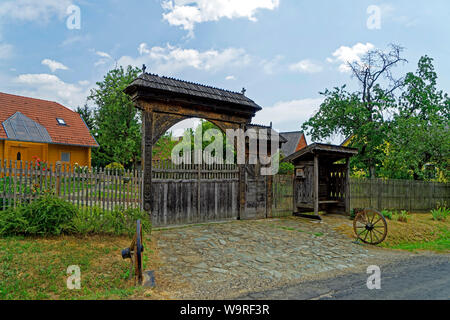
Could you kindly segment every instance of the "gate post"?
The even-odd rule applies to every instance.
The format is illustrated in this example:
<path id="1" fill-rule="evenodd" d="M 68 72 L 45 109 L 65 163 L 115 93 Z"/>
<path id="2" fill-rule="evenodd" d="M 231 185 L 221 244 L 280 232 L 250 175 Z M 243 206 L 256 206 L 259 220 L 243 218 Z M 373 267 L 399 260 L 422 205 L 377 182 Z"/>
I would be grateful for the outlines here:
<path id="1" fill-rule="evenodd" d="M 141 198 L 143 203 L 142 204 L 142 209 L 150 215 L 153 208 L 152 197 L 152 157 L 153 135 L 153 111 L 144 110 L 142 112 L 143 134 L 142 148 L 143 148 L 142 152 L 143 160 L 142 158 L 143 168 L 143 183 L 142 194 Z"/>

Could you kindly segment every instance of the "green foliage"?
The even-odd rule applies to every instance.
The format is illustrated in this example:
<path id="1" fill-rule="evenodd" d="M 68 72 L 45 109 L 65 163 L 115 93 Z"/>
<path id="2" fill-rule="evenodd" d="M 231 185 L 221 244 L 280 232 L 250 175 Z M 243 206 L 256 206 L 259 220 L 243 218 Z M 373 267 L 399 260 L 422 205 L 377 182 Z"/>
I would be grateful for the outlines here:
<path id="1" fill-rule="evenodd" d="M 293 174 L 294 172 L 294 168 L 295 168 L 293 164 L 286 162 L 281 162 L 279 165 L 279 170 L 278 174 L 286 175 L 289 174 Z"/>
<path id="2" fill-rule="evenodd" d="M 130 235 L 135 234 L 136 222 L 139 218 L 142 222 L 143 230 L 148 234 L 151 229 L 151 223 L 148 214 L 138 209 L 125 209 L 118 207 L 111 211 L 105 211 L 97 207 L 90 208 L 85 207 L 78 210 L 75 206 L 68 202 L 50 195 L 44 195 L 30 204 L 14 208 L 10 208 L 0 212 L 0 236 L 27 235 L 59 235 L 63 233 L 70 234 L 70 233 L 86 235 L 98 234 L 109 235 Z"/>
<path id="3" fill-rule="evenodd" d="M 86 235 L 93 234 L 118 235 L 125 235 L 123 234 L 133 235 L 136 231 L 136 221 L 140 219 L 143 227 L 143 231 L 147 233 L 151 231 L 151 223 L 148 214 L 138 209 L 131 209 L 123 210 L 119 207 L 112 211 L 105 211 L 97 207 L 90 208 L 86 207 L 79 210 L 72 222 L 72 230 L 74 233 Z"/>
<path id="4" fill-rule="evenodd" d="M 44 195 L 24 207 L 18 209 L 15 211 L 23 211 L 23 216 L 27 222 L 26 233 L 36 235 L 59 235 L 70 228 L 70 223 L 77 213 L 75 206 L 63 200 L 51 195 Z"/>
<path id="5" fill-rule="evenodd" d="M 142 70 L 128 66 L 128 68 L 118 67 L 108 72 L 102 82 L 97 82 L 97 87 L 91 91 L 88 101 L 92 101 L 95 105 L 93 112 L 93 121 L 94 135 L 101 148 L 93 149 L 92 161 L 94 166 L 99 166 L 103 167 L 112 162 L 122 163 L 127 168 L 135 164 L 140 159 L 141 149 L 141 115 L 135 107 L 128 95 L 123 92 L 126 87 L 138 76 Z"/>
<path id="6" fill-rule="evenodd" d="M 403 78 L 393 79 L 392 68 L 405 60 L 400 57 L 403 48 L 392 46 L 390 52 L 386 53 L 378 50 L 370 51 L 360 61 L 349 65 L 362 90 L 351 92 L 347 90 L 345 85 L 322 93 L 325 99 L 318 112 L 303 125 L 303 129 L 311 134 L 313 140 L 318 141 L 327 139 L 337 134 L 352 138 L 349 146 L 359 149 L 359 154 L 351 159 L 351 167 L 358 176 L 372 177 L 377 176 L 396 179 L 434 180 L 447 182 L 450 177 L 450 136 L 447 131 L 450 120 L 450 99 L 448 95 L 437 89 L 437 76 L 433 64 L 433 59 L 427 56 L 421 57 L 416 73 L 409 73 Z M 400 94 L 394 94 L 397 90 L 401 90 Z M 389 113 L 393 117 L 385 117 Z"/>
<path id="7" fill-rule="evenodd" d="M 393 213 L 391 211 L 387 210 L 382 210 L 381 213 L 386 219 L 391 220 L 392 220 L 393 216 Z"/>
<path id="8" fill-rule="evenodd" d="M 409 219 L 409 213 L 406 211 L 404 210 L 400 212 L 401 213 L 395 212 L 393 215 L 392 219 L 396 221 L 407 223 Z"/>
<path id="9" fill-rule="evenodd" d="M 109 164 L 104 168 L 113 172 L 117 172 L 119 175 L 123 175 L 125 171 L 125 169 L 123 165 L 119 163 L 115 162 L 113 162 Z"/>
<path id="10" fill-rule="evenodd" d="M 420 59 L 416 73 L 408 73 L 405 79 L 406 89 L 399 99 L 398 104 L 399 108 L 393 119 L 386 159 L 384 163 L 384 175 L 393 178 L 408 178 L 418 180 L 437 179 L 439 173 L 442 173 L 442 180 L 447 181 L 450 177 L 450 136 L 447 131 L 450 119 L 450 100 L 448 95 L 437 89 L 437 75 L 434 69 L 433 60 L 429 56 L 425 56 Z"/>
<path id="11" fill-rule="evenodd" d="M 0 235 L 19 235 L 23 234 L 28 228 L 28 221 L 24 215 L 24 212 L 21 207 L 15 209 L 11 207 L 3 211 L 0 211 Z"/>
<path id="12" fill-rule="evenodd" d="M 438 221 L 446 221 L 447 218 L 450 213 L 450 209 L 445 206 L 442 206 L 435 209 L 431 210 L 431 215 L 432 213 L 433 220 Z"/>

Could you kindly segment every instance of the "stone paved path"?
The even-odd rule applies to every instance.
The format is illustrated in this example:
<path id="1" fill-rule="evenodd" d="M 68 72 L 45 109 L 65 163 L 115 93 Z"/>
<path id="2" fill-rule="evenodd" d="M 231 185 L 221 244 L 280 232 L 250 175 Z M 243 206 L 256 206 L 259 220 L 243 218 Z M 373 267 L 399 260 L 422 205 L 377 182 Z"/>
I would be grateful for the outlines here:
<path id="1" fill-rule="evenodd" d="M 367 266 L 370 260 L 382 254 L 379 249 L 369 251 L 368 247 L 353 243 L 353 240 L 338 233 L 331 224 L 315 222 L 299 218 L 289 218 L 252 221 L 238 221 L 234 222 L 155 231 L 154 236 L 162 264 L 157 271 L 158 276 L 171 283 L 177 288 L 171 293 L 171 297 L 177 299 L 225 299 L 239 297 L 251 292 L 256 292 L 289 284 L 297 283 L 307 278 L 322 274 L 330 274 L 351 269 L 363 265 Z"/>

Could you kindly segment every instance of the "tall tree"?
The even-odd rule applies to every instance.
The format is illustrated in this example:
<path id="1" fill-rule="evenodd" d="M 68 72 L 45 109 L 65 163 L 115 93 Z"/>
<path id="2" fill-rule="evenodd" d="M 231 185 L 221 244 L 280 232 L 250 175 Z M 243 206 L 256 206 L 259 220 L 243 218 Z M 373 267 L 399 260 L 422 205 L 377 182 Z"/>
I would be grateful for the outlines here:
<path id="1" fill-rule="evenodd" d="M 128 96 L 123 91 L 140 73 L 141 69 L 128 66 L 125 70 L 122 66 L 110 70 L 101 82 L 97 82 L 97 87 L 91 91 L 88 101 L 92 101 L 96 106 L 94 110 L 95 127 L 94 131 L 100 148 L 93 151 L 93 161 L 95 165 L 104 166 L 112 162 L 117 162 L 122 164 L 126 167 L 132 166 L 139 160 L 141 152 L 141 125 L 140 112 L 136 109 Z"/>
<path id="2" fill-rule="evenodd" d="M 425 169 L 430 166 L 433 171 L 438 171 L 444 180 L 449 180 L 450 160 L 450 136 L 449 132 L 450 116 L 450 99 L 448 95 L 437 89 L 437 76 L 433 64 L 433 59 L 424 55 L 419 61 L 416 73 L 407 73 L 405 80 L 405 90 L 399 100 L 399 108 L 395 115 L 389 139 L 388 154 L 384 165 L 387 176 L 395 178 L 411 178 L 418 180 L 433 178 L 433 174 L 429 177 L 430 172 Z"/>
<path id="3" fill-rule="evenodd" d="M 389 51 L 371 50 L 358 61 L 347 64 L 353 76 L 358 82 L 360 89 L 354 93 L 347 90 L 346 85 L 332 90 L 327 89 L 321 93 L 325 98 L 318 112 L 303 125 L 303 129 L 308 132 L 315 141 L 323 140 L 331 137 L 335 134 L 340 134 L 351 138 L 350 146 L 358 148 L 360 154 L 352 159 L 352 166 L 370 173 L 371 178 L 375 176 L 382 163 L 384 156 L 383 148 L 387 137 L 389 122 L 386 118 L 387 111 L 395 108 L 395 91 L 402 87 L 404 79 L 394 77 L 393 68 L 406 60 L 401 57 L 402 47 L 395 45 L 391 45 Z"/>
<path id="4" fill-rule="evenodd" d="M 94 112 L 93 111 L 86 103 L 84 107 L 78 107 L 76 110 L 77 113 L 80 114 L 81 117 L 91 132 L 92 133 L 93 133 L 95 124 Z"/>

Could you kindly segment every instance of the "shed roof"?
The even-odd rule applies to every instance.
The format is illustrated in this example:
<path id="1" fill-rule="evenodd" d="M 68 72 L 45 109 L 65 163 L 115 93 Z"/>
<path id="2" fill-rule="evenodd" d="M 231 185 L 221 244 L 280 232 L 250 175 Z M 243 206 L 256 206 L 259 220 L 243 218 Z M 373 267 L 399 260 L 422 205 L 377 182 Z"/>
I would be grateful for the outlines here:
<path id="1" fill-rule="evenodd" d="M 340 146 L 326 144 L 314 143 L 303 149 L 283 159 L 284 162 L 291 162 L 304 160 L 307 161 L 313 159 L 315 154 L 322 155 L 333 161 L 336 161 L 341 159 L 350 157 L 358 153 L 357 149 Z"/>

